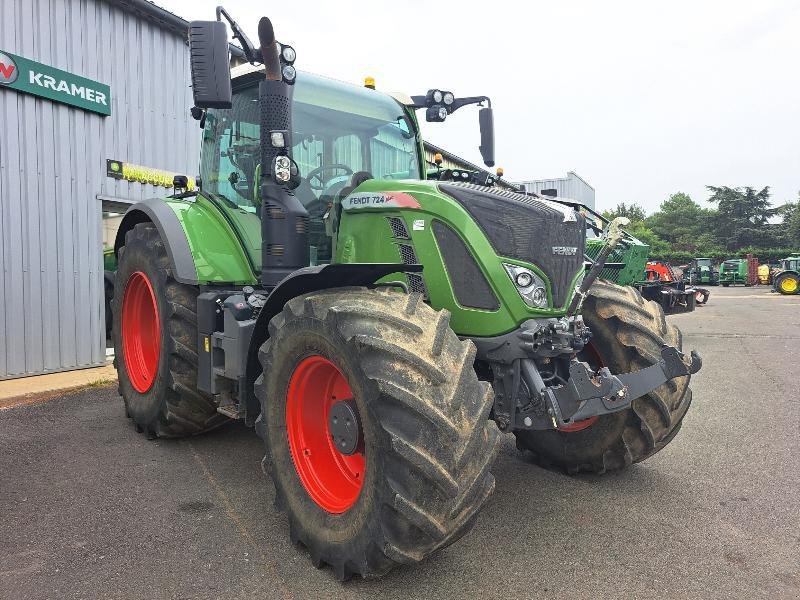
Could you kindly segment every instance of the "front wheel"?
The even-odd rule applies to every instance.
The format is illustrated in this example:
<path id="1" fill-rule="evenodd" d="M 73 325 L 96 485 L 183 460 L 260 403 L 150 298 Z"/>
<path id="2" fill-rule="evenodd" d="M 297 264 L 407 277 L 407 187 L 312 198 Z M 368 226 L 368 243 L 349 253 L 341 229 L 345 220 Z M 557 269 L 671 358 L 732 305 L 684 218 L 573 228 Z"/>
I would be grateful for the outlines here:
<path id="1" fill-rule="evenodd" d="M 488 418 L 494 397 L 487 383 L 478 381 L 474 368 L 475 346 L 459 339 L 450 328 L 448 311 L 434 312 L 417 294 L 407 295 L 391 291 L 349 288 L 314 292 L 291 300 L 270 323 L 269 338 L 259 352 L 264 374 L 256 386 L 262 405 L 269 472 L 275 484 L 277 507 L 287 510 L 291 540 L 308 548 L 315 566 L 330 565 L 341 580 L 357 573 L 365 577 L 383 575 L 396 564 L 417 562 L 466 534 L 495 486 L 491 471 L 500 433 Z"/>
<path id="2" fill-rule="evenodd" d="M 600 473 L 621 469 L 647 458 L 665 447 L 678 432 L 692 398 L 688 376 L 671 380 L 633 402 L 628 409 L 580 422 L 565 430 L 527 431 L 516 432 L 518 449 L 530 451 L 535 462 L 571 473 L 588 472 Z M 681 333 L 675 326 L 667 323 L 660 305 L 651 301 L 645 301 L 635 288 L 598 280 L 591 287 L 583 307 L 583 317 L 593 334 L 589 349 L 594 357 L 593 367 L 606 366 L 614 373 L 624 373 L 643 369 L 659 361 L 661 344 L 668 344 L 680 350 L 682 346 Z"/>

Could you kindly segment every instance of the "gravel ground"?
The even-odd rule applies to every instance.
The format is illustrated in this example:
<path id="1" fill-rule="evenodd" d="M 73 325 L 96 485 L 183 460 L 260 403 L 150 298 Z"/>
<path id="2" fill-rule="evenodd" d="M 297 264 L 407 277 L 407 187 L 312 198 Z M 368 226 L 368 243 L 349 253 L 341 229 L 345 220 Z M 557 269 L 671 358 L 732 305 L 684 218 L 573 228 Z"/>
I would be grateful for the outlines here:
<path id="1" fill-rule="evenodd" d="M 314 570 L 307 555 L 289 544 L 285 517 L 272 509 L 272 488 L 259 469 L 263 446 L 252 431 L 234 423 L 208 435 L 181 441 L 147 441 L 126 421 L 116 389 L 96 388 L 39 404 L 0 410 L 0 598 L 366 598 L 662 598 L 800 598 L 800 441 L 798 395 L 800 343 L 800 297 L 780 297 L 762 288 L 713 288 L 709 304 L 690 314 L 669 317 L 685 332 L 685 347 L 699 350 L 705 366 L 693 381 L 694 402 L 680 434 L 663 452 L 623 473 L 609 476 L 568 477 L 529 465 L 508 437 L 496 463 L 497 490 L 471 534 L 419 566 L 398 569 L 380 581 L 338 583 L 329 569 Z"/>

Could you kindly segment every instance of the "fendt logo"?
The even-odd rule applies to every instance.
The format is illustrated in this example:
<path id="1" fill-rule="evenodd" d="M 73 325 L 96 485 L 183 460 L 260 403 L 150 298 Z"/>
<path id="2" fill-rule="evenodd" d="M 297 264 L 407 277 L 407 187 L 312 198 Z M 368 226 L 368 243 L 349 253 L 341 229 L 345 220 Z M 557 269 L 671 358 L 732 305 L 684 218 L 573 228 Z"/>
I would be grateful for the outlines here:
<path id="1" fill-rule="evenodd" d="M 4 53 L 0 52 L 0 85 L 9 85 L 14 83 L 18 77 L 18 69 L 14 60 Z"/>

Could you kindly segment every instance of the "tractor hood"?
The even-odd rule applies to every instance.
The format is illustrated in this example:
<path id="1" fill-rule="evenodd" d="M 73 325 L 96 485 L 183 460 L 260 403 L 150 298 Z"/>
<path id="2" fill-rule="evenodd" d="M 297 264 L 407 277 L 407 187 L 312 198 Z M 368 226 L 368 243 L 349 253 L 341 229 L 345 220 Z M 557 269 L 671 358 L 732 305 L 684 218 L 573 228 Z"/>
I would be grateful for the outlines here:
<path id="1" fill-rule="evenodd" d="M 554 306 L 562 306 L 572 292 L 571 286 L 576 274 L 583 268 L 584 262 L 586 231 L 585 217 L 570 207 L 542 199 L 505 190 L 458 183 L 439 183 L 439 189 L 462 205 L 484 232 L 498 256 L 510 258 L 531 263 L 542 269 L 551 282 Z"/>

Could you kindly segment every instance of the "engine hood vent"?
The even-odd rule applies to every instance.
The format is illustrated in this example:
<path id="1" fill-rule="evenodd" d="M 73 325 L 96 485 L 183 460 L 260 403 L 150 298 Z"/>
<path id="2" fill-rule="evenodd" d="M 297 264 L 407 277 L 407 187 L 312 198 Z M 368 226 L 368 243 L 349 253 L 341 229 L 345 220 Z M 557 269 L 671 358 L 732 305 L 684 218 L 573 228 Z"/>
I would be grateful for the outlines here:
<path id="1" fill-rule="evenodd" d="M 574 277 L 584 266 L 585 238 L 585 218 L 569 207 L 553 202 L 505 190 L 467 184 L 441 183 L 439 189 L 453 198 L 462 205 L 483 231 L 499 256 L 530 262 L 543 270 L 551 282 L 554 307 L 562 307 L 571 295 L 570 285 Z"/>

